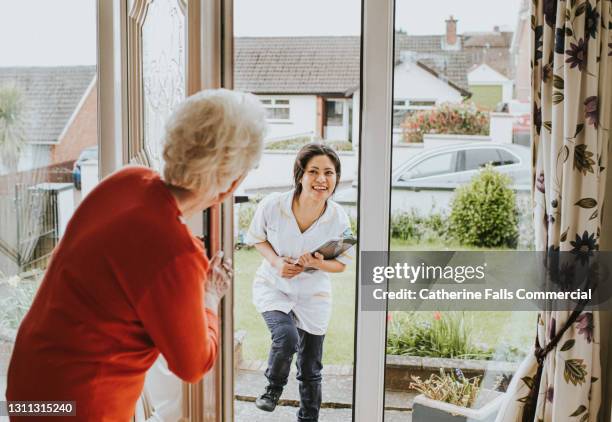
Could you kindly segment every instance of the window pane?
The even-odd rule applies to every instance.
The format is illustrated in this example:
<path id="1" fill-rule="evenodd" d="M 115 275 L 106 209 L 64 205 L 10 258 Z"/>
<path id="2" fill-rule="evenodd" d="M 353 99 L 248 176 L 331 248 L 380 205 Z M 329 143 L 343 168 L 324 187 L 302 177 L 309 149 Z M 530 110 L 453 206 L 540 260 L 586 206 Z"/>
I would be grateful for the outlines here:
<path id="1" fill-rule="evenodd" d="M 154 168 L 161 170 L 163 161 L 162 152 L 164 140 L 163 136 L 166 121 L 174 109 L 185 97 L 185 15 L 178 1 L 155 1 L 150 3 L 142 30 L 143 66 L 143 75 L 144 141 L 150 153 L 151 163 Z"/>
<path id="2" fill-rule="evenodd" d="M 436 105 L 435 101 L 425 100 L 410 100 L 410 106 L 419 107 L 432 107 Z"/>
<path id="3" fill-rule="evenodd" d="M 289 108 L 274 108 L 273 110 L 272 108 L 273 114 L 273 118 L 276 119 L 289 119 Z"/>
<path id="4" fill-rule="evenodd" d="M 500 165 L 500 158 L 497 149 L 472 149 L 465 152 L 465 170 L 474 170 L 482 168 L 489 164 L 496 166 Z"/>
<path id="5" fill-rule="evenodd" d="M 439 155 L 426 159 L 411 169 L 402 176 L 402 180 L 407 180 L 443 174 L 454 172 L 455 164 L 454 158 L 456 154 L 449 153 Z"/>
<path id="6" fill-rule="evenodd" d="M 338 101 L 326 101 L 326 110 L 327 126 L 342 126 L 343 118 L 343 103 Z"/>
<path id="7" fill-rule="evenodd" d="M 501 156 L 502 164 L 505 165 L 515 164 L 519 162 L 519 160 L 516 156 L 505 150 L 501 149 L 497 151 L 499 152 Z"/>
<path id="8" fill-rule="evenodd" d="M 0 57 L 0 402 L 5 400 L 7 370 L 17 331 L 41 283 L 55 247 L 60 242 L 72 214 L 83 198 L 98 182 L 96 54 L 96 2 L 92 0 L 65 2 L 8 0 L 0 2 L 0 37 L 3 41 Z"/>
<path id="9" fill-rule="evenodd" d="M 461 170 L 477 170 L 490 161 L 497 166 L 493 171 L 507 171 L 499 165 L 530 154 L 528 148 L 520 151 L 521 146 L 494 147 L 511 139 L 520 139 L 524 145 L 529 145 L 529 116 L 514 125 L 497 123 L 494 119 L 514 120 L 509 117 L 490 113 L 491 104 L 506 102 L 511 115 L 514 104 L 529 105 L 530 70 L 530 43 L 529 0 L 503 0 L 460 2 L 460 7 L 452 8 L 450 1 L 434 0 L 419 4 L 419 13 L 414 13 L 415 2 L 408 0 L 396 0 L 395 5 L 395 60 L 393 82 L 394 99 L 392 166 L 393 174 L 402 176 L 391 182 L 390 250 L 406 253 L 393 262 L 400 265 L 440 251 L 442 255 L 453 252 L 500 250 L 491 235 L 500 224 L 516 224 L 518 249 L 529 249 L 532 244 L 530 192 L 517 182 L 512 185 L 520 215 L 518 224 L 514 217 L 503 222 L 490 220 L 491 209 L 500 205 L 491 204 L 483 194 L 459 195 L 469 189 L 479 172 Z M 469 370 L 469 377 L 477 376 L 484 389 L 494 389 L 496 375 L 488 369 L 500 365 L 507 367 L 509 376 L 532 344 L 536 325 L 536 314 L 532 312 L 500 312 L 478 302 L 482 309 L 462 312 L 441 312 L 453 305 L 447 302 L 436 302 L 440 312 L 426 311 L 428 301 L 388 300 L 385 388 L 385 419 L 392 422 L 435 419 L 418 413 L 414 398 L 419 395 L 412 376 L 418 376 L 422 382 L 440 375 L 441 370 L 448 376 L 456 376 L 454 368 Z M 513 168 L 511 176 L 516 180 L 530 180 L 529 164 Z M 474 136 L 488 136 L 492 146 L 474 146 Z M 427 287 L 431 290 L 446 288 L 433 280 Z M 419 291 L 399 281 L 391 286 Z M 445 413 L 438 418 L 452 420 L 455 416 Z M 512 241 L 504 245 L 505 249 L 517 248 Z M 477 233 L 477 237 L 460 236 L 464 232 Z M 407 101 L 408 112 L 402 111 L 402 101 Z M 410 123 L 403 128 L 400 122 L 408 117 Z M 445 385 L 459 385 L 451 379 Z"/>
<path id="10" fill-rule="evenodd" d="M 289 100 L 276 100 L 275 103 L 277 105 L 289 105 Z"/>

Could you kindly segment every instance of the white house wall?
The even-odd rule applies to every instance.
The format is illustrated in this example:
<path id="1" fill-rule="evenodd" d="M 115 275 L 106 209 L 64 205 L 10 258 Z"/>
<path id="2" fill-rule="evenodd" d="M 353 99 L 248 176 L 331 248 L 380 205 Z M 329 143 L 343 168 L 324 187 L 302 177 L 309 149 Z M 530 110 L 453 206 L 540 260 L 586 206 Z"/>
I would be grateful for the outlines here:
<path id="1" fill-rule="evenodd" d="M 276 95 L 272 96 L 260 95 L 261 99 L 271 98 L 278 99 L 289 99 L 290 117 L 288 121 L 272 120 L 268 120 L 268 130 L 266 138 L 269 140 L 280 139 L 309 133 L 313 135 L 316 131 L 317 107 L 317 97 L 314 95 Z"/>
<path id="2" fill-rule="evenodd" d="M 445 102 L 462 102 L 462 97 L 460 92 L 453 88 L 451 86 L 420 67 L 415 62 L 405 62 L 396 66 L 394 77 L 394 99 L 431 100 L 435 100 L 437 104 Z"/>

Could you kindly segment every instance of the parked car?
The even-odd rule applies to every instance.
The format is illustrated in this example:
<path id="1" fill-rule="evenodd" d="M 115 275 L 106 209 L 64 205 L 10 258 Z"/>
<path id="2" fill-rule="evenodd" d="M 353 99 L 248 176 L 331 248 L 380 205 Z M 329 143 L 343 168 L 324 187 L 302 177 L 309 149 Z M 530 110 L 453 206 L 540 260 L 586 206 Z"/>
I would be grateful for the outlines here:
<path id="1" fill-rule="evenodd" d="M 497 171 L 509 175 L 515 184 L 529 184 L 531 176 L 530 159 L 530 149 L 524 146 L 509 144 L 502 144 L 486 142 L 433 148 L 416 155 L 403 164 L 397 167 L 392 176 L 392 187 L 405 188 L 413 188 L 418 191 L 419 186 L 455 187 L 468 182 L 480 169 L 489 164 L 495 167 Z"/>
<path id="2" fill-rule="evenodd" d="M 520 145 L 485 142 L 472 143 L 426 149 L 396 167 L 391 176 L 392 198 L 391 210 L 406 211 L 413 207 L 424 213 L 435 207 L 441 210 L 447 209 L 455 189 L 469 182 L 476 173 L 487 164 L 491 164 L 498 171 L 511 177 L 513 183 L 512 188 L 525 194 L 530 191 L 531 171 L 530 148 Z M 345 206 L 356 206 L 357 192 L 357 185 L 355 181 L 351 188 L 338 191 L 333 198 Z"/>
<path id="3" fill-rule="evenodd" d="M 73 181 L 75 188 L 79 190 L 81 189 L 81 165 L 84 161 L 89 160 L 98 160 L 98 146 L 86 148 L 82 151 L 78 159 L 75 161 L 72 173 Z"/>

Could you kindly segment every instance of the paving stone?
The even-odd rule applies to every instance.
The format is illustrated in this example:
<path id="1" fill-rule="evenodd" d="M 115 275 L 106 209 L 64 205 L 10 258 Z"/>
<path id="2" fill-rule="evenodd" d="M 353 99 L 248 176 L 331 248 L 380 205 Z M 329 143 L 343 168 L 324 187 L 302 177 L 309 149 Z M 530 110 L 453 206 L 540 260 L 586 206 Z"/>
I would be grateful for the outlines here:
<path id="1" fill-rule="evenodd" d="M 290 406 L 280 406 L 276 408 L 274 412 L 265 412 L 258 410 L 252 402 L 247 402 L 235 401 L 235 422 L 287 422 L 296 421 L 296 416 L 297 408 Z M 352 409 L 330 409 L 322 408 L 319 417 L 319 422 L 352 422 Z M 393 411 L 385 411 L 385 422 L 412 422 L 411 412 Z"/>
<path id="2" fill-rule="evenodd" d="M 298 420 L 296 415 L 298 408 L 290 406 L 280 406 L 276 408 L 274 412 L 265 412 L 256 408 L 253 402 L 235 401 L 235 422 L 289 422 Z M 352 409 L 327 409 L 323 408 L 320 412 L 319 422 L 350 422 L 352 419 Z"/>
<path id="3" fill-rule="evenodd" d="M 352 376 L 328 375 L 324 374 L 323 381 L 323 407 L 342 407 L 347 408 L 351 406 L 352 400 Z M 238 399 L 244 401 L 252 401 L 263 392 L 268 382 L 261 371 L 251 371 L 241 370 L 237 373 L 235 394 Z M 288 383 L 284 390 L 280 401 L 281 405 L 286 405 L 299 406 L 299 401 L 298 383 L 295 378 L 295 374 L 290 374 Z"/>

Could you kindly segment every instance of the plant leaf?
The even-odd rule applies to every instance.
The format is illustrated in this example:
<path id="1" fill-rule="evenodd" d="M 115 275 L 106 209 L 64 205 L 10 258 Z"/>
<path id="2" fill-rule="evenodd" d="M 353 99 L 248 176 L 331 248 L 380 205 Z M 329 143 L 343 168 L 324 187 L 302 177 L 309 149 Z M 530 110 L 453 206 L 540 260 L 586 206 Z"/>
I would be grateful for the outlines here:
<path id="1" fill-rule="evenodd" d="M 566 27 L 565 32 L 565 33 L 567 37 L 571 37 L 573 36 L 573 32 L 571 28 L 570 27 Z"/>
<path id="2" fill-rule="evenodd" d="M 575 17 L 577 17 L 581 15 L 586 11 L 587 4 L 588 3 L 584 2 L 577 6 L 575 13 Z"/>
<path id="3" fill-rule="evenodd" d="M 522 378 L 521 379 L 528 388 L 531 389 L 534 387 L 534 382 L 535 382 L 533 378 L 526 376 Z"/>
<path id="4" fill-rule="evenodd" d="M 546 121 L 542 123 L 542 126 L 548 130 L 550 134 L 552 131 L 552 122 L 550 121 Z"/>
<path id="5" fill-rule="evenodd" d="M 558 161 L 560 158 L 562 162 L 565 163 L 569 157 L 569 149 L 565 144 L 562 149 L 559 152 L 558 157 Z"/>
<path id="6" fill-rule="evenodd" d="M 576 417 L 580 415 L 586 411 L 587 409 L 584 405 L 580 405 L 570 416 L 571 417 Z"/>
<path id="7" fill-rule="evenodd" d="M 576 127 L 576 131 L 574 137 L 576 137 L 583 129 L 584 128 L 584 124 L 578 124 Z"/>
<path id="8" fill-rule="evenodd" d="M 557 91 L 553 93 L 553 104 L 556 105 L 564 101 L 564 96 L 563 92 Z"/>
<path id="9" fill-rule="evenodd" d="M 591 383 L 594 383 L 599 380 L 597 377 L 592 377 L 591 379 Z"/>
<path id="10" fill-rule="evenodd" d="M 564 374 L 564 378 L 566 383 L 570 383 L 574 385 L 581 385 L 585 382 L 585 378 L 587 374 L 586 366 L 583 362 L 583 359 L 569 359 L 565 361 Z"/>
<path id="11" fill-rule="evenodd" d="M 589 418 L 589 414 L 587 413 L 581 417 L 580 422 L 586 422 Z"/>
<path id="12" fill-rule="evenodd" d="M 560 238 L 561 243 L 562 242 L 565 242 L 567 238 L 568 230 L 569 232 L 569 226 L 562 234 Z"/>
<path id="13" fill-rule="evenodd" d="M 562 77 L 558 75 L 554 75 L 553 78 L 553 85 L 556 89 L 563 90 L 564 88 L 564 81 Z"/>
<path id="14" fill-rule="evenodd" d="M 593 198 L 582 198 L 574 204 L 582 208 L 588 209 L 593 208 L 597 206 L 597 201 Z"/>
<path id="15" fill-rule="evenodd" d="M 565 342 L 560 350 L 563 352 L 566 351 L 570 350 L 574 345 L 575 344 L 575 340 L 574 339 L 570 339 Z M 576 416 L 578 415 L 574 415 L 572 416 Z"/>
<path id="16" fill-rule="evenodd" d="M 592 214 L 589 219 L 589 221 L 594 219 L 598 217 L 598 210 L 596 209 Z"/>

